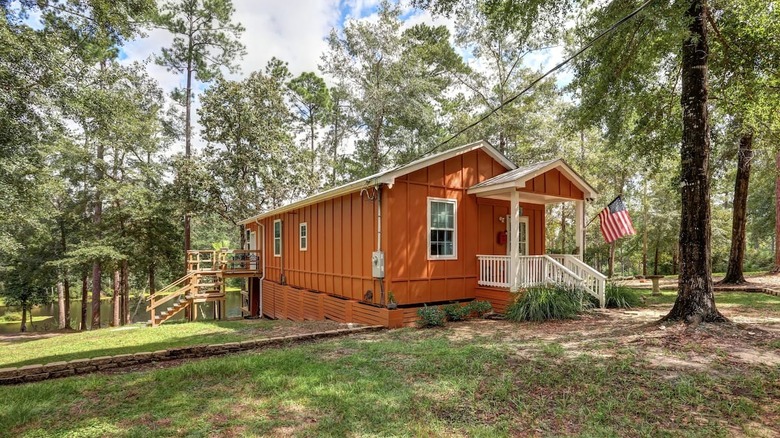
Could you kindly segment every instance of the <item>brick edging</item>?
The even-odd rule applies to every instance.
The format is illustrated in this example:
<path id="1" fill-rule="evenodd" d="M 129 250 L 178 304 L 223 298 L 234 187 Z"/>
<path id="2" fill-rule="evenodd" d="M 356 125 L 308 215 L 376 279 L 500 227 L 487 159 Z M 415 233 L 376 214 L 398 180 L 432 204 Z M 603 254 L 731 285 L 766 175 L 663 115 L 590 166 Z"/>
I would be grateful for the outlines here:
<path id="1" fill-rule="evenodd" d="M 362 327 L 332 330 L 321 332 L 218 344 L 187 346 L 149 352 L 141 352 L 91 358 L 87 358 L 41 364 L 36 364 L 0 369 L 0 385 L 7 385 L 31 382 L 91 373 L 99 371 L 151 363 L 182 359 L 210 357 L 250 350 L 258 349 L 311 340 L 330 338 L 365 332 L 383 330 L 383 326 L 367 326 Z"/>

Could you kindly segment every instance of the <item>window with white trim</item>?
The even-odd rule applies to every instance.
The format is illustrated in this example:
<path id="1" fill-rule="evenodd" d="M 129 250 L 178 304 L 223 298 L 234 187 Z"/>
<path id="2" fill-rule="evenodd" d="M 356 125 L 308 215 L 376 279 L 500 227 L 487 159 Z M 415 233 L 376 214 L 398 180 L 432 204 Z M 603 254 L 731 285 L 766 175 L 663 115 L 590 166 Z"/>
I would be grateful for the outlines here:
<path id="1" fill-rule="evenodd" d="M 457 249 L 456 245 L 457 229 L 457 205 L 455 199 L 432 198 L 428 198 L 428 259 L 457 259 Z"/>
<path id="2" fill-rule="evenodd" d="M 273 252 L 275 257 L 281 257 L 282 249 L 282 221 L 279 219 L 273 221 Z"/>
<path id="3" fill-rule="evenodd" d="M 306 222 L 304 222 L 299 224 L 299 247 L 300 251 L 307 251 L 308 247 L 308 226 Z"/>

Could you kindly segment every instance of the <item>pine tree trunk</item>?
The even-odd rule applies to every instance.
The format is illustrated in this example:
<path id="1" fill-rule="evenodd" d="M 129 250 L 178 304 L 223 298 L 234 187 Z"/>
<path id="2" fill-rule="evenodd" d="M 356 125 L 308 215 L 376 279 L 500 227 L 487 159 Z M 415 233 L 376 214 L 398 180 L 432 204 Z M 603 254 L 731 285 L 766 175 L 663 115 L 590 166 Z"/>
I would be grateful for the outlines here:
<path id="1" fill-rule="evenodd" d="M 64 328 L 68 329 L 72 329 L 71 321 L 70 296 L 70 286 L 69 282 L 67 278 L 67 271 L 66 276 L 63 281 L 64 287 L 64 294 L 65 316 L 65 326 Z"/>
<path id="2" fill-rule="evenodd" d="M 64 285 L 62 281 L 57 283 L 58 303 L 58 329 L 64 329 L 66 325 L 65 318 L 66 318 L 65 305 L 65 291 Z"/>
<path id="3" fill-rule="evenodd" d="M 127 260 L 123 260 L 121 263 L 120 272 L 120 289 L 122 300 L 121 312 L 122 318 L 122 325 L 131 323 L 129 304 L 129 266 Z"/>
<path id="4" fill-rule="evenodd" d="M 189 18 L 188 58 L 186 82 L 185 121 L 185 152 L 187 172 L 189 172 L 191 153 L 191 118 L 192 96 L 192 77 L 194 73 L 193 59 L 192 55 L 193 51 L 193 20 L 191 14 Z M 184 273 L 186 276 L 187 270 L 187 253 L 191 248 L 191 225 L 190 208 L 192 201 L 192 197 L 189 179 L 185 181 L 187 188 L 186 210 L 184 216 L 184 248 L 185 266 Z"/>
<path id="5" fill-rule="evenodd" d="M 642 262 L 642 276 L 647 278 L 648 252 L 648 209 L 647 188 L 647 184 L 646 179 L 643 186 L 643 239 Z"/>
<path id="6" fill-rule="evenodd" d="M 775 192 L 775 208 L 776 212 L 775 225 L 775 256 L 774 267 L 772 270 L 773 273 L 780 273 L 780 152 L 778 152 L 776 156 L 776 169 Z"/>
<path id="7" fill-rule="evenodd" d="M 154 263 L 151 263 L 148 268 L 148 284 L 150 295 L 154 294 L 156 292 L 155 267 Z"/>
<path id="8" fill-rule="evenodd" d="M 102 289 L 101 280 L 101 267 L 100 263 L 93 263 L 92 282 L 92 308 L 91 329 L 99 329 L 101 326 L 101 308 L 100 310 Z"/>
<path id="9" fill-rule="evenodd" d="M 658 266 L 659 268 L 659 242 L 656 242 L 655 252 L 654 259 L 653 275 L 659 275 Z"/>
<path id="10" fill-rule="evenodd" d="M 742 136 L 740 140 L 733 206 L 731 247 L 728 266 L 726 275 L 720 283 L 725 284 L 741 284 L 746 283 L 744 276 L 743 269 L 746 244 L 746 225 L 747 203 L 752 156 L 753 133 L 747 130 Z"/>
<path id="11" fill-rule="evenodd" d="M 121 306 L 122 296 L 121 298 L 120 274 L 119 270 L 114 270 L 113 277 L 113 287 L 112 308 L 113 312 L 112 319 L 112 326 L 121 326 Z"/>
<path id="12" fill-rule="evenodd" d="M 681 76 L 682 80 L 681 104 L 683 113 L 683 131 L 681 149 L 681 198 L 682 202 L 680 236 L 680 273 L 677 299 L 672 309 L 662 320 L 683 321 L 691 323 L 726 321 L 715 306 L 711 268 L 711 227 L 709 162 L 710 156 L 710 138 L 708 122 L 708 101 L 707 66 L 709 51 L 705 23 L 705 11 L 701 0 L 692 0 L 686 16 L 691 20 L 689 27 L 689 34 L 683 43 Z"/>
<path id="13" fill-rule="evenodd" d="M 565 208 L 563 204 L 561 204 L 561 254 L 566 254 L 566 217 L 565 212 L 566 214 Z"/>
<path id="14" fill-rule="evenodd" d="M 608 270 L 607 277 L 611 278 L 614 276 L 614 272 L 615 250 L 615 246 L 616 246 L 615 242 L 612 242 L 609 247 L 608 268 Z"/>
<path id="15" fill-rule="evenodd" d="M 80 330 L 87 330 L 87 316 L 88 294 L 88 277 L 86 271 L 82 275 L 82 289 L 81 312 L 81 319 Z"/>

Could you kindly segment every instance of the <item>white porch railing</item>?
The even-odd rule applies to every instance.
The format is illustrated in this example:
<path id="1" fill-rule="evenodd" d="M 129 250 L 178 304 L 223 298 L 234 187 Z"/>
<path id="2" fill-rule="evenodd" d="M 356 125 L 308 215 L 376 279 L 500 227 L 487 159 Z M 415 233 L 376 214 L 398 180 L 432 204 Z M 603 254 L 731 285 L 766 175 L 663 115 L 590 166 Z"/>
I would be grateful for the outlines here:
<path id="1" fill-rule="evenodd" d="M 583 286 L 586 291 L 598 299 L 601 307 L 605 307 L 605 302 L 606 276 L 597 270 L 582 261 L 578 255 L 564 254 L 554 254 L 549 257 L 555 259 L 583 279 Z"/>
<path id="2" fill-rule="evenodd" d="M 510 287 L 510 256 L 484 255 L 478 255 L 479 273 L 479 277 L 478 284 L 483 286 L 496 287 Z"/>
<path id="3" fill-rule="evenodd" d="M 605 276 L 573 255 L 538 255 L 536 256 L 520 256 L 517 260 L 517 271 L 516 286 L 520 288 L 549 283 L 558 283 L 583 288 L 589 293 L 599 299 L 600 305 L 604 308 Z M 513 284 L 511 256 L 489 255 L 478 255 L 479 273 L 478 284 L 482 286 L 511 288 Z"/>

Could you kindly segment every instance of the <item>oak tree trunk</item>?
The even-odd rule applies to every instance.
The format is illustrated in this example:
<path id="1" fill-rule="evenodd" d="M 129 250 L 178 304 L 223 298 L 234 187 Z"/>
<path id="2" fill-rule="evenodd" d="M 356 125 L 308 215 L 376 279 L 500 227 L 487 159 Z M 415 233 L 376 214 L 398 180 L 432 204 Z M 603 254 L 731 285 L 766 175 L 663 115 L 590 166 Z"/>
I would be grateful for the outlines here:
<path id="1" fill-rule="evenodd" d="M 20 328 L 20 332 L 22 332 L 23 333 L 27 331 L 27 306 L 23 304 L 22 307 L 22 316 Z"/>
<path id="2" fill-rule="evenodd" d="M 726 321 L 715 306 L 711 268 L 710 187 L 709 162 L 710 156 L 710 139 L 708 121 L 708 99 L 707 66 L 709 50 L 705 22 L 705 11 L 701 0 L 692 0 L 686 16 L 690 19 L 689 33 L 682 45 L 682 65 L 681 72 L 682 82 L 681 103 L 683 114 L 683 131 L 681 149 L 681 221 L 679 245 L 680 265 L 678 295 L 672 310 L 662 319 L 674 321 L 683 321 L 691 323 Z"/>
<path id="3" fill-rule="evenodd" d="M 727 271 L 726 275 L 720 283 L 725 284 L 741 284 L 746 283 L 743 272 L 746 243 L 746 216 L 748 191 L 751 167 L 753 135 L 752 131 L 747 131 L 741 136 L 738 154 L 738 162 L 733 203 L 733 216 L 731 246 Z"/>

